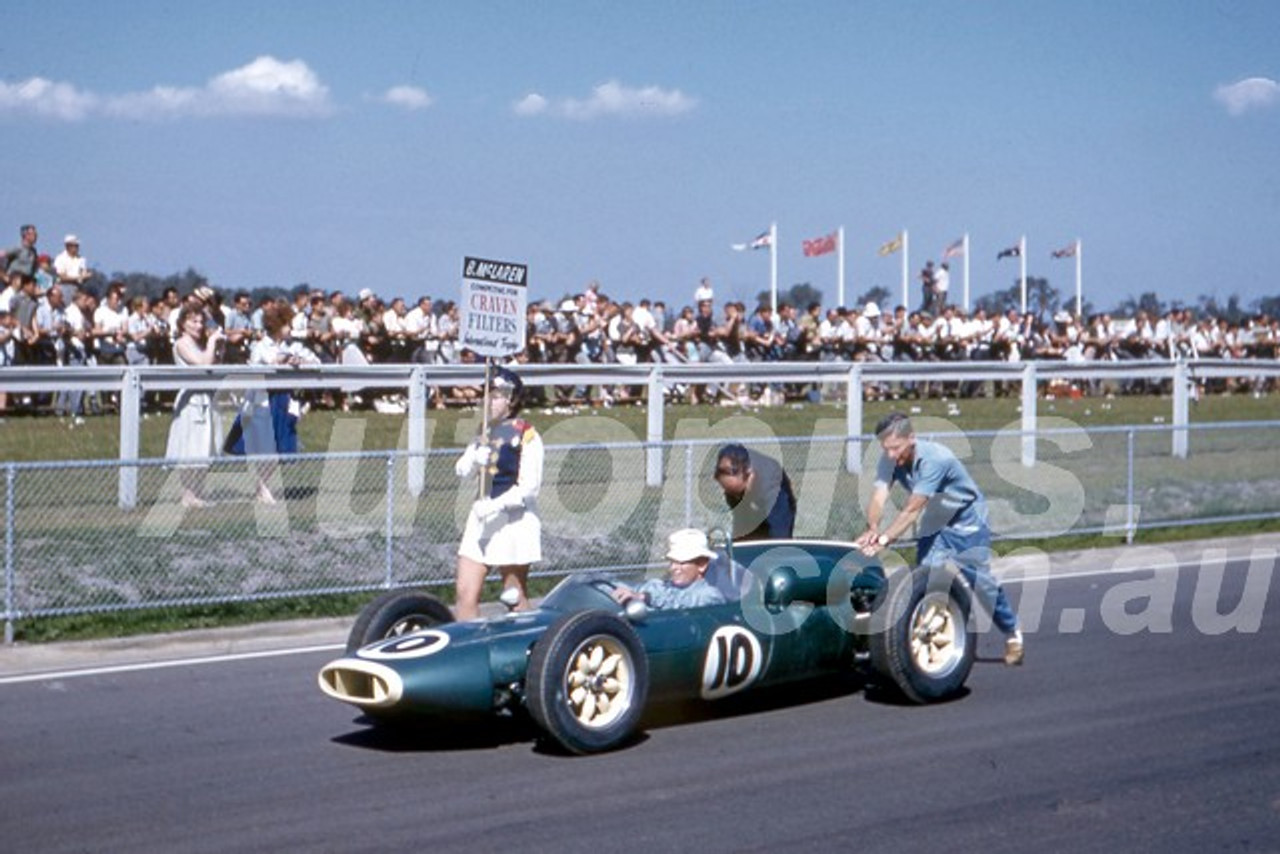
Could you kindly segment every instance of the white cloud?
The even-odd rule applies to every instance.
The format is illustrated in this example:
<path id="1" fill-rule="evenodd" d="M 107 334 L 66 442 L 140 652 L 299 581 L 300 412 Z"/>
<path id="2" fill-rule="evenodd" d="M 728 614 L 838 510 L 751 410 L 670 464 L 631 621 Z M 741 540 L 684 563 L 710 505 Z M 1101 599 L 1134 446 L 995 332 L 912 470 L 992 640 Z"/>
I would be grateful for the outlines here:
<path id="1" fill-rule="evenodd" d="M 1280 101 L 1280 84 L 1268 78 L 1255 77 L 1241 80 L 1235 83 L 1220 85 L 1214 92 L 1214 98 L 1222 104 L 1232 116 L 1239 116 L 1250 110 L 1266 108 Z"/>
<path id="2" fill-rule="evenodd" d="M 548 107 L 548 102 L 546 98 L 536 93 L 530 93 L 513 105 L 513 110 L 517 115 L 526 116 L 530 116 L 537 115 L 546 111 Z"/>
<path id="3" fill-rule="evenodd" d="M 34 77 L 27 80 L 12 84 L 0 80 L 0 115 L 10 113 L 29 114 L 66 121 L 78 121 L 87 117 L 97 105 L 98 99 L 90 93 L 77 90 L 73 85 L 63 82 L 56 83 L 40 77 Z"/>
<path id="4" fill-rule="evenodd" d="M 139 119 L 172 118 L 188 116 L 283 116 L 296 117 L 323 116 L 332 112 L 328 89 L 303 60 L 284 62 L 270 56 L 262 56 L 243 66 L 212 78 L 203 88 L 156 87 L 148 92 L 128 94 L 111 98 L 103 107 L 110 114 Z"/>
<path id="5" fill-rule="evenodd" d="M 325 116 L 333 111 L 328 89 L 302 59 L 285 62 L 264 55 L 241 67 L 213 77 L 204 87 L 157 86 L 149 91 L 100 96 L 77 90 L 72 84 L 51 82 L 38 77 L 12 85 L 0 81 L 0 112 L 25 112 L 66 121 L 77 121 L 95 114 L 141 120 L 217 116 Z"/>
<path id="6" fill-rule="evenodd" d="M 390 88 L 375 99 L 386 104 L 403 108 L 410 111 L 422 109 L 430 106 L 434 101 L 428 92 L 421 88 L 407 85 L 398 85 Z"/>
<path id="7" fill-rule="evenodd" d="M 597 85 L 586 99 L 566 98 L 551 102 L 537 94 L 530 94 L 515 105 L 514 110 L 519 115 L 535 115 L 547 112 L 574 120 L 588 120 L 608 116 L 629 117 L 660 117 L 680 115 L 696 108 L 697 100 L 677 90 L 665 90 L 656 86 L 640 88 L 627 87 L 615 80 Z"/>

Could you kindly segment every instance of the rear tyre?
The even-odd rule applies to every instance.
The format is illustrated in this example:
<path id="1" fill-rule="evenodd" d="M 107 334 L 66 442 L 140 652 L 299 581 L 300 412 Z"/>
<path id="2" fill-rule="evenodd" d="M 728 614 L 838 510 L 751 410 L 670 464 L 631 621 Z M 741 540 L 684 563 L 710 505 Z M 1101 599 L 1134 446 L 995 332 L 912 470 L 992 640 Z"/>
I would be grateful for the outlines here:
<path id="1" fill-rule="evenodd" d="M 385 593 L 368 604 L 360 613 L 348 636 L 346 651 L 351 653 L 371 643 L 454 621 L 454 617 L 448 607 L 434 596 L 419 591 L 399 590 Z"/>
<path id="2" fill-rule="evenodd" d="M 924 704 L 950 699 L 961 691 L 973 665 L 976 651 L 976 637 L 971 620 L 972 596 L 969 586 L 958 572 L 949 567 L 933 570 L 918 566 L 910 571 L 892 574 L 873 614 L 873 631 L 869 639 L 869 650 L 874 670 L 911 703 Z"/>
<path id="3" fill-rule="evenodd" d="M 531 651 L 526 684 L 528 708 L 537 725 L 561 746 L 574 754 L 588 754 L 614 749 L 629 740 L 635 733 L 648 693 L 647 659 L 641 642 L 633 627 L 623 620 L 604 611 L 586 611 L 566 615 L 552 624 Z"/>

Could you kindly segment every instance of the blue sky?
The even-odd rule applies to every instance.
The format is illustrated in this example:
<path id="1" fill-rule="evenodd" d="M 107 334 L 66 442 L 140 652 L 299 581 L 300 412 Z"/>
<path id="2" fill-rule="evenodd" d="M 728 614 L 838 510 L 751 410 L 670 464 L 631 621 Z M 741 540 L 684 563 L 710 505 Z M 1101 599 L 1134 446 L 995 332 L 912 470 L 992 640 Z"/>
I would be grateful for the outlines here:
<path id="1" fill-rule="evenodd" d="M 1092 2 L 525 2 L 45 2 L 7 8 L 0 59 L 0 127 L 5 188 L 0 231 L 14 245 L 21 222 L 38 224 L 44 251 L 57 251 L 64 232 L 75 232 L 96 269 L 167 274 L 194 267 L 222 288 L 296 284 L 406 296 L 456 297 L 464 254 L 528 263 L 532 298 L 556 299 L 596 278 L 612 297 L 687 303 L 700 276 L 710 276 L 719 295 L 749 300 L 769 283 L 768 253 L 731 251 L 777 221 L 779 285 L 809 281 L 835 302 L 836 260 L 803 258 L 800 242 L 845 226 L 848 303 L 874 285 L 900 290 L 900 257 L 879 258 L 875 249 L 906 227 L 912 273 L 966 231 L 971 239 L 971 285 L 974 296 L 1015 285 L 1019 265 L 995 254 L 1027 234 L 1029 274 L 1073 291 L 1074 265 L 1049 253 L 1082 238 L 1085 298 L 1103 307 L 1148 290 L 1189 302 L 1204 293 L 1252 300 L 1279 293 L 1272 254 L 1280 227 L 1280 9 L 1274 2 Z"/>

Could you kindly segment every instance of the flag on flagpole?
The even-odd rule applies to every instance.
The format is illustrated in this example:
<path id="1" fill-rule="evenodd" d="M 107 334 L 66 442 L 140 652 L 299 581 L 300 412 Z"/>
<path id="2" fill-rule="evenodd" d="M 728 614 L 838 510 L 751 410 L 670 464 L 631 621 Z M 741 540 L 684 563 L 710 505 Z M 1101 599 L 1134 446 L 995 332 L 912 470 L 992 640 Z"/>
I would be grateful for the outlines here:
<path id="1" fill-rule="evenodd" d="M 903 247 L 903 237 L 901 233 L 898 236 L 880 246 L 878 253 L 881 256 L 886 256 L 898 251 Z"/>
<path id="2" fill-rule="evenodd" d="M 732 248 L 736 251 L 755 250 L 757 249 L 768 248 L 772 245 L 772 230 L 766 230 L 748 243 L 744 243 L 732 244 Z"/>
<path id="3" fill-rule="evenodd" d="M 997 255 L 997 261 L 1007 257 L 1021 257 L 1021 245 L 1016 245 L 1000 251 Z"/>
<path id="4" fill-rule="evenodd" d="M 942 258 L 945 259 L 962 256 L 965 254 L 964 243 L 964 237 L 956 240 L 945 248 L 942 253 Z"/>
<path id="5" fill-rule="evenodd" d="M 1068 246 L 1058 250 L 1053 251 L 1051 254 L 1052 258 L 1057 259 L 1075 257 L 1077 249 L 1076 245 L 1074 242 Z"/>
<path id="6" fill-rule="evenodd" d="M 837 232 L 833 232 L 818 238 L 803 240 L 803 254 L 807 257 L 816 257 L 836 251 L 838 244 Z"/>

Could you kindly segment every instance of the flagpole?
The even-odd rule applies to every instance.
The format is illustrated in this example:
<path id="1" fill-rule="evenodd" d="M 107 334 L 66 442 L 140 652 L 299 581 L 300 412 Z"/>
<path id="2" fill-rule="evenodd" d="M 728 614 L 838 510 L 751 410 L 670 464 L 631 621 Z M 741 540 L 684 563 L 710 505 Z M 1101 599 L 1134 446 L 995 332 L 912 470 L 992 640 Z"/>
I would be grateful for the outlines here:
<path id="1" fill-rule="evenodd" d="M 969 234 L 966 232 L 963 236 L 962 242 L 963 260 L 963 300 L 965 313 L 968 314 L 970 310 L 970 268 L 969 259 L 970 255 L 969 246 Z"/>
<path id="2" fill-rule="evenodd" d="M 907 229 L 903 229 L 902 234 L 902 249 L 903 255 L 902 268 L 903 305 L 909 307 L 909 238 Z"/>
<path id="3" fill-rule="evenodd" d="M 1075 242 L 1076 290 L 1076 313 L 1077 319 L 1082 319 L 1082 241 L 1078 237 Z"/>
<path id="4" fill-rule="evenodd" d="M 838 253 L 838 306 L 845 306 L 845 261 L 844 238 L 844 227 L 840 226 L 837 231 Z"/>
<path id="5" fill-rule="evenodd" d="M 1021 313 L 1024 316 L 1027 312 L 1027 285 L 1026 262 L 1026 240 L 1025 235 L 1020 237 L 1019 245 L 1020 275 Z"/>
<path id="6" fill-rule="evenodd" d="M 771 276 L 771 312 L 776 318 L 777 308 L 777 245 L 778 245 L 776 221 L 771 223 L 770 234 Z"/>

